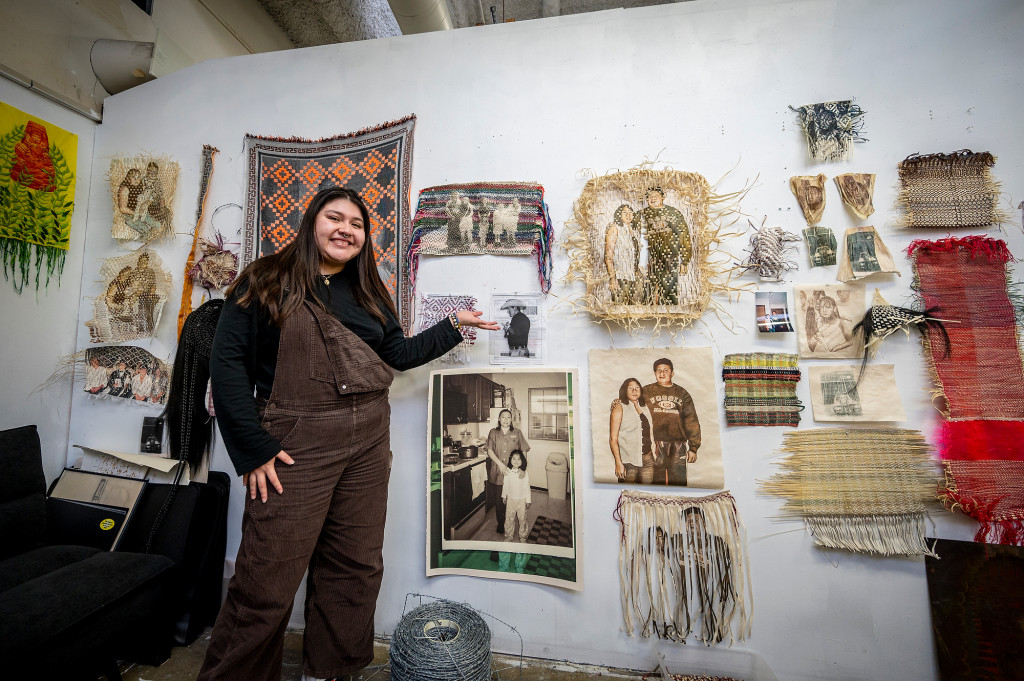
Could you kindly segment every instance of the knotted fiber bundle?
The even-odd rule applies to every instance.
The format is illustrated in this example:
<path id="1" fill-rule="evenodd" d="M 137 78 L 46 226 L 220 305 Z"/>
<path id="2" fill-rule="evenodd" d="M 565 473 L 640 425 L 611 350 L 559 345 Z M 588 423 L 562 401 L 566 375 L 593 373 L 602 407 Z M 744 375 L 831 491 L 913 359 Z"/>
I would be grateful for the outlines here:
<path id="1" fill-rule="evenodd" d="M 751 632 L 752 594 L 745 531 L 732 494 L 724 492 L 705 497 L 671 497 L 627 490 L 620 495 L 615 515 L 622 525 L 620 549 L 621 598 L 626 633 L 632 636 L 637 630 L 642 637 L 656 636 L 682 642 L 692 633 L 708 646 L 724 641 L 744 640 Z"/>
<path id="2" fill-rule="evenodd" d="M 760 483 L 761 492 L 786 499 L 783 516 L 802 518 L 818 544 L 826 547 L 886 555 L 934 555 L 925 540 L 926 502 L 934 498 L 937 480 L 928 455 L 929 447 L 919 431 L 904 429 L 863 429 L 853 430 L 828 428 L 786 432 L 782 451 L 790 454 L 779 463 L 784 471 Z"/>

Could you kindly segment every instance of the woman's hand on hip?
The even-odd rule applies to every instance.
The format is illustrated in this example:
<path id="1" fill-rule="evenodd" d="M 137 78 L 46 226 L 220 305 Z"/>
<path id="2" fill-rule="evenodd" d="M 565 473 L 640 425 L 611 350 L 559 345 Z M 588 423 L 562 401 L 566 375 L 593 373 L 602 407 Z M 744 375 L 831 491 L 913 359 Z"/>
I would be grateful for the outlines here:
<path id="1" fill-rule="evenodd" d="M 460 326 L 464 326 L 478 328 L 486 330 L 501 330 L 497 322 L 484 320 L 480 319 L 483 313 L 475 310 L 460 310 L 456 313 Z"/>
<path id="2" fill-rule="evenodd" d="M 288 466 L 294 464 L 294 460 L 282 449 L 275 457 L 256 469 L 243 475 L 243 484 L 248 487 L 251 499 L 256 499 L 258 491 L 263 503 L 268 500 L 268 481 L 279 494 L 283 493 L 283 488 L 278 478 L 275 468 L 275 461 L 279 459 Z"/>

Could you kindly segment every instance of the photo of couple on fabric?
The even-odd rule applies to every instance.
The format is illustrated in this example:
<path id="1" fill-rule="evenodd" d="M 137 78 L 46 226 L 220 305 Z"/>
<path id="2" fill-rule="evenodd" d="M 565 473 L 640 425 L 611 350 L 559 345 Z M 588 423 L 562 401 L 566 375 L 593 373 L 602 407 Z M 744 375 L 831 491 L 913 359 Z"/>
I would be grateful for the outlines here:
<path id="1" fill-rule="evenodd" d="M 312 197 L 292 242 L 277 253 L 260 258 L 244 269 L 229 290 L 217 327 L 210 363 L 213 400 L 224 445 L 247 490 L 239 551 L 227 596 L 216 623 L 199 679 L 281 679 L 284 634 L 295 596 L 307 568 L 303 670 L 303 679 L 329 679 L 350 676 L 373 661 L 374 610 L 383 575 L 382 553 L 391 459 L 389 390 L 394 370 L 410 369 L 440 357 L 462 342 L 461 326 L 496 331 L 502 328 L 476 310 L 459 310 L 412 337 L 405 336 L 394 304 L 377 270 L 368 209 L 356 191 L 328 186 Z"/>

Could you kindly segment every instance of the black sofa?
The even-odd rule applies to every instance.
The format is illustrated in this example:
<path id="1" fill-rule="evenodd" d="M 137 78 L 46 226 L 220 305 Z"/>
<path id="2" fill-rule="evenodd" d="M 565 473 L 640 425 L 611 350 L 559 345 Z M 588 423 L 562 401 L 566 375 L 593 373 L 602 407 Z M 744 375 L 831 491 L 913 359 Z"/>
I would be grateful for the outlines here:
<path id="1" fill-rule="evenodd" d="M 151 553 L 143 552 L 151 521 L 166 500 L 168 485 L 149 485 L 125 531 L 122 547 L 113 553 L 83 546 L 46 545 L 46 485 L 41 463 L 40 444 L 35 425 L 0 431 L 0 657 L 6 678 L 58 679 L 95 679 L 103 673 L 112 681 L 120 679 L 116 660 L 128 660 L 156 666 L 168 658 L 172 641 L 193 638 L 215 614 L 220 601 L 219 581 L 223 563 L 223 531 L 228 495 L 210 501 L 213 485 L 192 485 L 181 488 L 161 526 Z"/>

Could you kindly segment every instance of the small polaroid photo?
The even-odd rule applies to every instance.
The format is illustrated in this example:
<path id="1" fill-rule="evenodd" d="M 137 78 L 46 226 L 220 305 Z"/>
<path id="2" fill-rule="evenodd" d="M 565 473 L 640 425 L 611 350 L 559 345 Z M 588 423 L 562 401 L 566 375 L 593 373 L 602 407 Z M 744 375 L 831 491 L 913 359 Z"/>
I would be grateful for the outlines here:
<path id="1" fill-rule="evenodd" d="M 788 303 L 788 294 L 784 292 L 760 292 L 755 292 L 755 312 L 758 331 L 762 333 L 789 332 L 795 332 Z"/>
<path id="2" fill-rule="evenodd" d="M 544 359 L 544 343 L 543 304 L 544 294 L 532 293 L 528 294 L 491 294 L 491 319 L 496 319 L 502 330 L 491 332 L 489 353 L 491 365 L 535 365 L 542 364 Z"/>
<path id="3" fill-rule="evenodd" d="M 144 417 L 143 420 L 140 441 L 139 453 L 144 454 L 159 455 L 163 455 L 163 443 L 164 419 L 159 417 Z"/>

